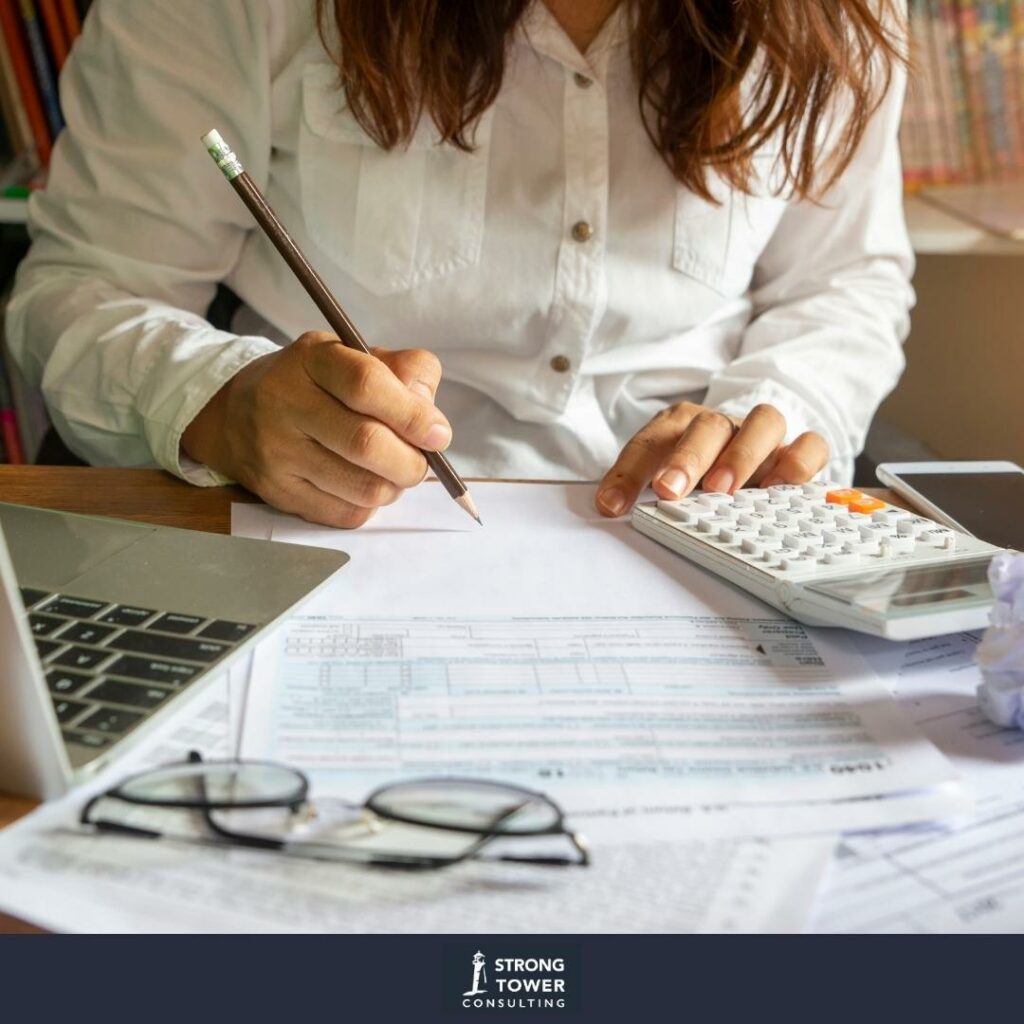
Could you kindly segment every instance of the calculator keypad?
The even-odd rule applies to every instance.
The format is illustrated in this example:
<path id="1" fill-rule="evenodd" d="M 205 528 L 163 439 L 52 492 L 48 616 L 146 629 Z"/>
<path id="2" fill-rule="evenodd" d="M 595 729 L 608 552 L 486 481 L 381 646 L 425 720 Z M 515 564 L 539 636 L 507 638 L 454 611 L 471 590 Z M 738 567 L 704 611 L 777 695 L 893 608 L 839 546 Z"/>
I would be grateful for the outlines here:
<path id="1" fill-rule="evenodd" d="M 839 488 L 824 483 L 739 489 L 733 496 L 716 492 L 695 494 L 677 501 L 657 501 L 657 508 L 675 529 L 771 574 L 788 578 L 802 578 L 928 559 L 957 551 L 957 532 L 906 510 L 894 507 L 852 488 Z"/>

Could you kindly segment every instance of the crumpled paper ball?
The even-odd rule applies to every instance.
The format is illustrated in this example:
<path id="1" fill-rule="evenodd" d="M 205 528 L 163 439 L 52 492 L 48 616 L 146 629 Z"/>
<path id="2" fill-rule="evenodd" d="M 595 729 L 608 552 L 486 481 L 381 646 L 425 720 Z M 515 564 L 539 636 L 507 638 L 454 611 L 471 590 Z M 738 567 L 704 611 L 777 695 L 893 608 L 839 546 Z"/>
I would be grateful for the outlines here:
<path id="1" fill-rule="evenodd" d="M 1024 728 L 1024 554 L 1007 551 L 994 556 L 987 573 L 996 599 L 990 615 L 991 625 L 986 631 L 976 653 L 976 660 L 982 670 L 984 681 L 978 686 L 977 693 L 980 708 L 989 719 L 1000 726 Z"/>

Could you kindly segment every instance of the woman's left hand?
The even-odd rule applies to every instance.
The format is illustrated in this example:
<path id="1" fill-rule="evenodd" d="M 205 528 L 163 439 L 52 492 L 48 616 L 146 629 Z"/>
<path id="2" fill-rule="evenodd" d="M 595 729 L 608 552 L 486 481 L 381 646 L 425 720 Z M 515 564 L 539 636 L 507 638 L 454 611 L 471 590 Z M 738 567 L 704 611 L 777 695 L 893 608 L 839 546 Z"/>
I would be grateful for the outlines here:
<path id="1" fill-rule="evenodd" d="M 786 432 L 785 418 L 773 405 L 759 404 L 741 421 L 704 406 L 683 402 L 663 410 L 630 440 L 598 488 L 596 503 L 599 511 L 606 516 L 619 516 L 628 511 L 649 482 L 659 497 L 670 501 L 686 495 L 702 481 L 706 490 L 731 493 L 748 483 L 763 487 L 781 483 L 801 483 L 812 479 L 826 464 L 830 456 L 826 440 L 815 432 L 804 432 L 788 445 L 783 444 Z"/>

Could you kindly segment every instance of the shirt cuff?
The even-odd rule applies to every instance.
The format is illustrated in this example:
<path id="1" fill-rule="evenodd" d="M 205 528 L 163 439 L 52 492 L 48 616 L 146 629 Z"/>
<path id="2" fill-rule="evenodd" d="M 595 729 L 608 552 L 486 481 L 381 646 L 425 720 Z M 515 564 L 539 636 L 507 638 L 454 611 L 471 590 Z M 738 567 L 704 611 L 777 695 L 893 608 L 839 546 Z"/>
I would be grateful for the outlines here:
<path id="1" fill-rule="evenodd" d="M 181 449 L 181 439 L 185 430 L 225 383 L 252 362 L 268 354 L 280 351 L 280 346 L 266 338 L 224 335 L 227 340 L 211 346 L 208 358 L 202 359 L 179 394 L 165 404 L 147 424 L 147 431 L 154 457 L 160 466 L 189 483 L 205 487 L 226 485 L 234 482 L 230 478 L 188 457 Z"/>

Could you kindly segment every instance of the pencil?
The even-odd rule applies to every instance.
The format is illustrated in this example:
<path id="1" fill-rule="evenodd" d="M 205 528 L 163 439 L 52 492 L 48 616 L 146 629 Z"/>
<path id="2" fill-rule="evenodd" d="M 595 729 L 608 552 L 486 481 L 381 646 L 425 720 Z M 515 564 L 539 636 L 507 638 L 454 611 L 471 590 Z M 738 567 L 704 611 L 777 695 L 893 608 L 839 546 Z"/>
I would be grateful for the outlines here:
<path id="1" fill-rule="evenodd" d="M 372 356 L 369 347 L 349 317 L 278 218 L 255 183 L 244 169 L 235 153 L 230 149 L 217 130 L 212 130 L 201 138 L 211 156 L 319 309 L 341 342 L 350 348 Z M 480 524 L 480 517 L 466 485 L 442 452 L 423 451 L 427 463 L 455 502 Z"/>

